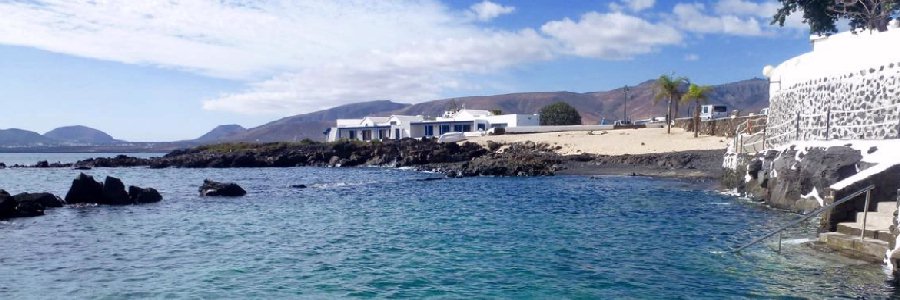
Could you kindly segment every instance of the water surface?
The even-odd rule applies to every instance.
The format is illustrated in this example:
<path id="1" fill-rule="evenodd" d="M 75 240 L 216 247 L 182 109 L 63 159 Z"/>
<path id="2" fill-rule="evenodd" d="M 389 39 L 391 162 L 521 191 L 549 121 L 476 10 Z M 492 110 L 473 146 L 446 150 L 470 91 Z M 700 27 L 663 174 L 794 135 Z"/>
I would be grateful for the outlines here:
<path id="1" fill-rule="evenodd" d="M 382 168 L 185 169 L 97 168 L 86 172 L 96 176 L 114 175 L 129 184 L 159 188 L 165 199 L 159 204 L 117 207 L 71 207 L 49 210 L 45 216 L 0 222 L 0 299 L 59 298 L 426 298 L 707 298 L 791 296 L 811 298 L 838 297 L 885 298 L 894 294 L 881 267 L 811 251 L 796 240 L 813 237 L 814 224 L 792 230 L 781 254 L 771 251 L 772 243 L 751 248 L 743 255 L 729 254 L 727 249 L 797 217 L 684 182 L 646 178 L 564 176 L 528 178 L 475 178 L 417 181 L 433 174 Z M 12 192 L 48 191 L 63 195 L 78 171 L 63 169 L 0 169 L 0 187 Z M 238 182 L 250 192 L 245 198 L 198 198 L 197 188 L 204 178 Z M 308 184 L 308 189 L 291 189 L 291 184 Z"/>

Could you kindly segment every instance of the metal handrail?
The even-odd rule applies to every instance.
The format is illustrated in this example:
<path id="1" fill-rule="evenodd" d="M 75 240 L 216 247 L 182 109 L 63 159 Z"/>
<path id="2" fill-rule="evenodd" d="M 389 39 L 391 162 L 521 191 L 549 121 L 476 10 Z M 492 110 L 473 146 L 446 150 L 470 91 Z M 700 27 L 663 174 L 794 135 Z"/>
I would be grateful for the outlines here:
<path id="1" fill-rule="evenodd" d="M 802 222 L 812 217 L 822 213 L 836 206 L 847 202 L 864 193 L 868 193 L 876 187 L 874 185 L 870 185 L 828 205 L 822 207 L 808 214 L 804 215 L 798 219 L 787 224 L 778 229 L 763 236 L 755 239 L 731 252 L 738 253 L 746 248 L 758 243 L 762 241 Z M 868 211 L 868 206 L 863 210 Z"/>

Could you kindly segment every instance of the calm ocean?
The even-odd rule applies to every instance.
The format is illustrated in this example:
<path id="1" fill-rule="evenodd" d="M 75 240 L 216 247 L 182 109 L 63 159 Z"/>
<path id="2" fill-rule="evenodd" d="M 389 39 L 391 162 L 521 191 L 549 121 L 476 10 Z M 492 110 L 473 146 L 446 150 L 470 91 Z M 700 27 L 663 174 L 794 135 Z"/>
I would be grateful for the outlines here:
<path id="1" fill-rule="evenodd" d="M 732 298 L 792 296 L 807 298 L 845 297 L 884 298 L 894 295 L 881 265 L 864 264 L 811 250 L 799 242 L 814 237 L 814 223 L 790 231 L 781 254 L 772 250 L 774 240 L 735 256 L 726 250 L 797 217 L 747 201 L 708 190 L 704 187 L 680 181 L 634 177 L 602 177 L 474 178 L 416 181 L 432 174 L 384 168 L 181 169 L 99 168 L 85 172 L 100 178 L 112 174 L 128 184 L 157 188 L 165 198 L 161 203 L 136 206 L 68 207 L 48 210 L 46 216 L 0 221 L 0 299 L 123 298 L 484 298 Z M 4 169 L 0 171 L 0 187 L 12 193 L 47 191 L 63 196 L 79 171 L 64 169 Z M 204 178 L 240 183 L 250 194 L 240 198 L 200 198 L 196 190 Z M 35 154 L 22 163 L 34 163 L 36 158 L 67 162 L 73 157 Z M 9 164 L 20 155 L 0 154 L 0 160 Z M 308 189 L 291 189 L 291 184 L 307 184 Z"/>

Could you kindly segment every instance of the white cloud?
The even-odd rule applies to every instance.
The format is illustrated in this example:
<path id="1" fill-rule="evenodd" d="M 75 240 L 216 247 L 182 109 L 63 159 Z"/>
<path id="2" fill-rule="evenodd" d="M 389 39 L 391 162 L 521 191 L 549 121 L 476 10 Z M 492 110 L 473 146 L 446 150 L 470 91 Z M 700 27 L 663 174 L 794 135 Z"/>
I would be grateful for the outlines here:
<path id="1" fill-rule="evenodd" d="M 609 10 L 613 12 L 623 12 L 626 8 L 632 12 L 640 12 L 652 8 L 655 4 L 655 0 L 621 0 L 618 2 L 612 2 L 608 4 Z"/>
<path id="2" fill-rule="evenodd" d="M 734 15 L 708 15 L 705 11 L 705 6 L 701 3 L 680 3 L 675 5 L 673 10 L 675 25 L 684 30 L 698 33 L 717 34 L 723 34 L 747 36 L 758 36 L 767 34 L 760 25 L 760 23 L 755 17 L 742 17 Z"/>
<path id="3" fill-rule="evenodd" d="M 697 61 L 700 59 L 699 55 L 692 53 L 684 55 L 684 60 L 687 61 Z"/>
<path id="4" fill-rule="evenodd" d="M 471 11 L 478 20 L 483 21 L 488 21 L 505 14 L 509 14 L 515 11 L 515 7 L 509 6 L 505 6 L 486 0 L 475 4 L 473 4 L 470 8 Z"/>
<path id="5" fill-rule="evenodd" d="M 622 9 L 638 12 L 654 7 L 655 0 L 620 0 L 621 9 L 611 13 L 587 12 L 576 21 L 568 19 L 546 22 L 540 29 L 504 30 L 486 27 L 480 23 L 514 11 L 514 7 L 483 0 L 462 11 L 454 11 L 436 0 L 289 0 L 257 1 L 243 0 L 145 1 L 111 0 L 60 0 L 0 1 L 0 44 L 25 46 L 66 54 L 103 60 L 176 69 L 246 83 L 246 90 L 203 101 L 204 109 L 251 113 L 272 113 L 281 115 L 307 112 L 363 100 L 388 99 L 413 102 L 434 99 L 454 90 L 467 89 L 477 85 L 467 79 L 521 64 L 551 59 L 562 54 L 602 59 L 628 59 L 682 43 L 684 31 L 714 34 L 762 35 L 758 21 L 769 5 L 739 0 L 723 0 L 713 9 L 719 16 L 710 16 L 700 4 L 678 4 L 672 16 L 664 14 L 663 19 L 674 19 L 676 26 L 651 22 L 659 15 L 640 17 L 623 13 Z"/>
<path id="6" fill-rule="evenodd" d="M 742 0 L 720 0 L 714 7 L 715 12 L 720 15 L 755 16 L 753 17 L 767 18 L 771 18 L 781 6 L 781 4 L 775 1 L 770 1 L 758 2 Z"/>
<path id="7" fill-rule="evenodd" d="M 472 85 L 464 81 L 464 74 L 481 74 L 527 61 L 550 59 L 552 55 L 550 42 L 532 30 L 523 30 L 515 33 L 507 32 L 484 33 L 485 37 L 471 37 L 453 38 L 410 44 L 408 49 L 394 52 L 374 51 L 365 57 L 366 62 L 352 65 L 331 64 L 298 72 L 287 73 L 253 85 L 251 89 L 240 93 L 224 95 L 218 98 L 204 101 L 204 109 L 235 111 L 249 113 L 290 112 L 294 113 L 324 109 L 339 104 L 379 99 L 413 102 L 434 99 L 440 96 L 443 91 L 453 89 L 464 89 Z"/>
<path id="8" fill-rule="evenodd" d="M 638 55 L 653 52 L 662 46 L 680 44 L 682 35 L 676 30 L 667 26 L 657 25 L 637 17 L 617 12 L 605 14 L 591 12 L 583 15 L 577 22 L 567 18 L 563 20 L 548 22 L 541 27 L 542 31 L 560 41 L 564 49 L 568 53 L 580 56 L 607 59 L 628 59 Z"/>
<path id="9" fill-rule="evenodd" d="M 183 70 L 215 77 L 232 79 L 248 83 L 248 90 L 205 101 L 204 108 L 249 113 L 300 113 L 362 100 L 379 99 L 428 100 L 451 88 L 466 86 L 465 75 L 488 72 L 513 65 L 552 58 L 552 42 L 532 30 L 513 31 L 492 30 L 475 26 L 439 2 L 426 0 L 371 1 L 367 0 L 239 1 L 120 1 L 47 0 L 30 2 L 0 2 L 0 44 L 20 45 L 73 55 L 132 64 L 143 64 Z"/>

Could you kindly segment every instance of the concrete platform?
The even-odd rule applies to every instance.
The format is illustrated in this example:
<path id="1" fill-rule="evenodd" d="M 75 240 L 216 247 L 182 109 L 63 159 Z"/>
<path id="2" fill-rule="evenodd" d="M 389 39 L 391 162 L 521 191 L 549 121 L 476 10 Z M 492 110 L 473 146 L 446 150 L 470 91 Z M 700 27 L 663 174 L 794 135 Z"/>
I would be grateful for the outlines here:
<path id="1" fill-rule="evenodd" d="M 822 233 L 819 238 L 827 247 L 841 253 L 846 256 L 868 261 L 875 263 L 879 263 L 883 262 L 889 246 L 888 242 L 877 239 L 868 239 L 860 240 L 859 236 L 852 236 L 837 232 Z"/>

